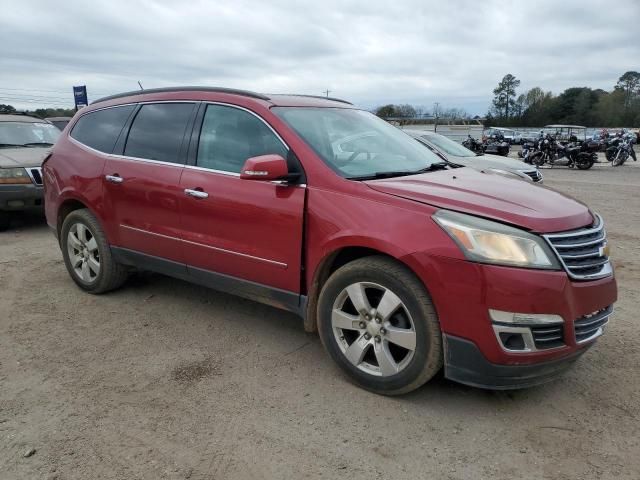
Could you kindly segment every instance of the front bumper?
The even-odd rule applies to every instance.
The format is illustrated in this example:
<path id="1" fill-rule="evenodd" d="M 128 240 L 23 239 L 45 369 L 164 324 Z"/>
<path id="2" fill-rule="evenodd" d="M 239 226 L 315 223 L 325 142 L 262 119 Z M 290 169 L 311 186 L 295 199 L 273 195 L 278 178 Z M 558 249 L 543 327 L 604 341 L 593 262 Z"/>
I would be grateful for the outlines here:
<path id="1" fill-rule="evenodd" d="M 457 382 L 475 387 L 498 390 L 526 388 L 542 384 L 555 379 L 568 370 L 579 357 L 589 348 L 590 344 L 561 358 L 527 365 L 502 365 L 489 362 L 474 343 L 459 337 L 443 334 L 445 352 L 444 365 L 446 378 Z"/>
<path id="2" fill-rule="evenodd" d="M 617 299 L 617 287 L 614 275 L 591 281 L 571 281 L 564 271 L 538 270 L 479 264 L 460 259 L 417 253 L 405 258 L 427 287 L 435 306 L 443 334 L 470 342 L 478 351 L 483 362 L 496 366 L 533 366 L 569 358 L 591 345 L 595 339 L 583 334 L 588 327 L 582 326 L 590 321 L 589 316 L 614 304 Z M 505 312 L 515 312 L 525 314 L 553 314 L 561 317 L 562 343 L 551 348 L 530 349 L 517 352 L 507 350 L 499 341 L 489 314 L 490 309 Z M 452 367 L 458 362 L 448 361 Z M 472 370 L 468 370 L 466 375 L 472 374 Z"/>
<path id="3" fill-rule="evenodd" d="M 39 209 L 43 209 L 43 187 L 31 184 L 22 184 L 18 185 L 0 185 L 0 211 L 19 211 Z"/>

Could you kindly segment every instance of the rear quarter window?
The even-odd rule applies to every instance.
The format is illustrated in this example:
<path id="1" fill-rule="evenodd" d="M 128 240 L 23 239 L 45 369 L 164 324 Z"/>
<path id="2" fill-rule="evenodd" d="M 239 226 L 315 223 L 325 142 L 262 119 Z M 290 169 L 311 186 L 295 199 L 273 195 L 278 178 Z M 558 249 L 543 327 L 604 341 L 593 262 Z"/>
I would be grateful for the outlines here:
<path id="1" fill-rule="evenodd" d="M 108 153 L 112 153 L 116 142 L 127 120 L 136 107 L 133 105 L 126 105 L 128 106 L 114 107 L 88 113 L 82 116 L 77 122 L 71 131 L 70 136 L 79 142 L 101 152 Z"/>

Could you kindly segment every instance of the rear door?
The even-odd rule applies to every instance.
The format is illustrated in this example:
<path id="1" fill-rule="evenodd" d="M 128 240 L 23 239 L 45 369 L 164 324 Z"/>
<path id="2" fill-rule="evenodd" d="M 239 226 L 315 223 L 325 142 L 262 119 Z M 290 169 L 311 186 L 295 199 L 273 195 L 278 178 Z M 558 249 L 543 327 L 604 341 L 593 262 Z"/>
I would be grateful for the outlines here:
<path id="1" fill-rule="evenodd" d="M 202 283 L 214 283 L 217 288 L 226 289 L 218 282 L 207 282 L 211 272 L 259 284 L 256 288 L 264 293 L 260 285 L 296 293 L 300 292 L 301 264 L 305 187 L 302 183 L 284 186 L 269 182 L 240 179 L 239 174 L 246 158 L 267 154 L 279 154 L 288 159 L 290 171 L 301 170 L 299 165 L 284 143 L 265 121 L 250 111 L 229 105 L 210 104 L 203 107 L 202 121 L 197 122 L 190 150 L 193 164 L 186 166 L 180 184 L 182 192 L 180 203 L 186 263 L 190 274 Z M 196 196 L 189 192 L 201 192 Z"/>
<path id="2" fill-rule="evenodd" d="M 142 104 L 135 113 L 127 133 L 121 137 L 116 148 L 117 155 L 110 156 L 105 164 L 104 173 L 105 209 L 110 212 L 117 231 L 115 245 L 130 251 L 179 263 L 184 267 L 180 231 L 179 202 L 182 196 L 180 181 L 186 157 L 186 132 L 191 129 L 196 107 L 195 103 L 166 102 Z"/>

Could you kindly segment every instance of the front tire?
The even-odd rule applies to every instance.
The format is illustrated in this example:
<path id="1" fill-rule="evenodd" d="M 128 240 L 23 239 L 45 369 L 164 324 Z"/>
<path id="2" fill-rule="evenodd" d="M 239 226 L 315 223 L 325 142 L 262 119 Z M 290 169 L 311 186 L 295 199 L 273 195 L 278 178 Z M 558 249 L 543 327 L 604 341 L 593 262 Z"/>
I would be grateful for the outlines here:
<path id="1" fill-rule="evenodd" d="M 436 313 L 430 298 L 423 284 L 408 268 L 389 258 L 378 256 L 372 256 L 353 261 L 335 271 L 323 287 L 318 304 L 318 329 L 321 340 L 329 355 L 356 384 L 366 389 L 380 394 L 395 395 L 406 393 L 419 387 L 432 378 L 441 368 L 443 363 L 442 336 Z"/>
<path id="2" fill-rule="evenodd" d="M 80 209 L 71 212 L 64 220 L 61 231 L 60 242 L 65 264 L 71 277 L 80 288 L 92 294 L 101 294 L 117 288 L 123 284 L 128 274 L 126 267 L 115 262 L 103 230 L 95 216 L 87 209 Z"/>
<path id="3" fill-rule="evenodd" d="M 10 216 L 9 212 L 5 211 L 0 211 L 0 231 L 3 231 L 9 228 L 10 224 Z"/>

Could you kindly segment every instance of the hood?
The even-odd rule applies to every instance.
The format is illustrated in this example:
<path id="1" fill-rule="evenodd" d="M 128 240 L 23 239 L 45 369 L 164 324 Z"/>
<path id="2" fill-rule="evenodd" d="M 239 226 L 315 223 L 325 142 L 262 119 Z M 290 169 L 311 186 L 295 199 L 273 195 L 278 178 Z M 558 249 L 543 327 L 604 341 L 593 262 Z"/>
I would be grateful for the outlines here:
<path id="1" fill-rule="evenodd" d="M 515 225 L 539 233 L 555 232 L 575 229 L 589 225 L 594 221 L 589 210 L 583 203 L 551 189 L 515 178 L 509 178 L 489 171 L 485 173 L 469 168 L 456 168 L 458 169 L 438 171 L 417 175 L 369 181 L 364 182 L 371 188 L 377 191 L 442 208 L 484 217 Z"/>
<path id="2" fill-rule="evenodd" d="M 50 151 L 52 147 L 41 148 L 43 147 L 23 147 L 19 148 L 0 148 L 0 168 L 33 167 L 40 167 L 44 159 Z"/>
<path id="3" fill-rule="evenodd" d="M 484 155 L 473 157 L 460 157 L 451 155 L 447 155 L 450 162 L 478 169 L 496 169 L 509 170 L 530 171 L 536 168 L 518 160 L 496 155 L 484 154 Z"/>

